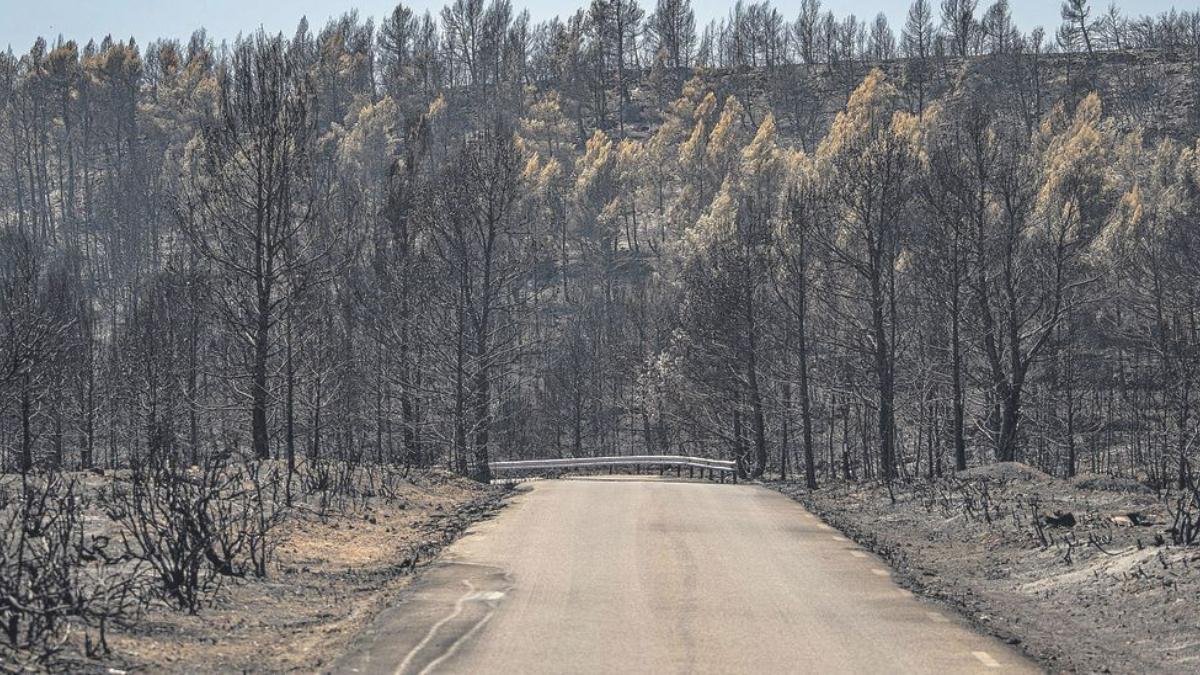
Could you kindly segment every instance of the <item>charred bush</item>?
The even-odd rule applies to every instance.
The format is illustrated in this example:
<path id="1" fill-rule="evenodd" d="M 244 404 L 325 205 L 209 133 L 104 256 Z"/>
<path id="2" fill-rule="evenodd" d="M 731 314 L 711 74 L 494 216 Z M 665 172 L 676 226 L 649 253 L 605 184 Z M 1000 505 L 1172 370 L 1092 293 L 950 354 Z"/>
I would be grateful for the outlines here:
<path id="1" fill-rule="evenodd" d="M 272 531 L 284 516 L 281 474 L 277 468 L 264 469 L 261 462 L 231 462 L 226 455 L 208 459 L 203 465 L 184 468 L 168 462 L 135 474 L 127 489 L 116 491 L 108 515 L 122 525 L 122 539 L 127 555 L 146 564 L 153 572 L 159 597 L 186 611 L 195 612 L 215 593 L 223 577 L 242 577 L 249 573 L 264 577 L 275 546 Z"/>
<path id="2" fill-rule="evenodd" d="M 248 556 L 252 571 L 257 577 L 267 577 L 269 563 L 273 558 L 278 541 L 273 532 L 285 517 L 286 481 L 278 466 L 265 464 L 261 462 L 248 462 L 241 467 L 242 484 L 244 489 L 240 503 L 241 512 L 244 516 Z"/>
<path id="3" fill-rule="evenodd" d="M 197 610 L 214 585 L 214 568 L 205 562 L 220 546 L 211 536 L 212 529 L 202 525 L 200 521 L 209 517 L 210 505 L 217 497 L 208 471 L 196 478 L 163 466 L 149 475 L 137 475 L 126 489 L 115 488 L 107 515 L 122 526 L 121 537 L 128 555 L 142 561 L 148 566 L 156 580 L 155 594 L 190 612 Z"/>
<path id="4" fill-rule="evenodd" d="M 121 568 L 125 561 L 106 554 L 107 539 L 85 536 L 83 525 L 83 499 L 76 483 L 54 472 L 43 476 L 22 475 L 19 485 L 0 487 L 0 635 L 6 648 L 24 658 L 41 663 L 54 656 L 64 644 L 74 624 L 84 627 L 89 652 L 106 651 L 105 632 L 108 621 L 128 614 L 137 606 L 131 575 Z"/>
<path id="5" fill-rule="evenodd" d="M 1169 531 L 1174 544 L 1190 546 L 1195 545 L 1200 539 L 1200 486 L 1193 474 L 1188 471 L 1181 492 L 1174 500 L 1169 509 L 1173 522 Z"/>
<path id="6" fill-rule="evenodd" d="M 324 518 L 332 512 L 343 512 L 351 508 L 365 504 L 379 490 L 391 488 L 395 490 L 395 480 L 391 480 L 387 488 L 377 488 L 377 484 L 383 480 L 375 474 L 381 469 L 381 465 L 369 464 L 358 464 L 349 461 L 325 459 L 313 459 L 299 466 L 301 485 L 306 494 L 316 498 L 319 515 Z"/>

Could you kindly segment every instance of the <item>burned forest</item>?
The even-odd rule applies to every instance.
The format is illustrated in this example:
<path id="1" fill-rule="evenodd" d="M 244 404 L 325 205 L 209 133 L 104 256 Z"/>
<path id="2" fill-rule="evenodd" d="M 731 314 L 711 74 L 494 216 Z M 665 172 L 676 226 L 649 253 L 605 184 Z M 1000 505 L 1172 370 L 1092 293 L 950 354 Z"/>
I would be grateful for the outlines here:
<path id="1" fill-rule="evenodd" d="M 920 580 L 913 584 L 982 616 L 1051 669 L 1098 671 L 1111 662 L 1117 617 L 1079 628 L 1098 651 L 1063 655 L 1047 618 L 1073 597 L 1120 609 L 1124 589 L 1174 586 L 1161 603 L 1190 595 L 1191 617 L 1138 604 L 1139 620 L 1195 644 L 1200 525 L 1200 10 L 1143 16 L 1078 0 L 1062 3 L 1061 24 L 1026 30 L 1006 0 L 915 0 L 899 24 L 825 11 L 820 2 L 736 2 L 711 22 L 686 0 L 598 0 L 543 21 L 508 0 L 456 0 L 429 12 L 401 4 L 381 18 L 350 14 L 282 34 L 248 26 L 238 38 L 198 30 L 188 39 L 36 35 L 0 54 L 0 670 L 324 671 L 407 577 L 513 492 L 493 465 L 516 460 L 677 456 L 731 462 L 737 478 L 786 492 Z M 1189 670 L 1200 652 L 1172 647 L 1155 663 L 1137 642 L 1113 670 Z M 1046 585 L 1094 559 L 1114 588 Z M 951 561 L 968 559 L 1018 586 L 988 586 Z"/>

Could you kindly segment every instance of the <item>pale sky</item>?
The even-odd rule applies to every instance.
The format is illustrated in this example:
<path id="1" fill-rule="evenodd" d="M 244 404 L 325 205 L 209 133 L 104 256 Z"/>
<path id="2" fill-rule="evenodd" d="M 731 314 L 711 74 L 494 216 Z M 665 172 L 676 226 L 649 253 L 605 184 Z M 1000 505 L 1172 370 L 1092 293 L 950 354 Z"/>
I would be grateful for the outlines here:
<path id="1" fill-rule="evenodd" d="M 193 30 L 203 26 L 217 42 L 261 28 L 290 35 L 301 17 L 306 15 L 315 31 L 329 18 L 356 8 L 361 16 L 380 18 L 389 13 L 396 3 L 391 0 L 0 0 L 0 50 L 10 46 L 16 52 L 25 53 L 38 35 L 52 42 L 59 34 L 83 44 L 90 38 L 100 39 L 109 34 L 118 40 L 133 36 L 141 46 L 159 37 L 187 38 Z M 824 6 L 840 16 L 852 13 L 867 19 L 881 11 L 887 14 L 898 33 L 910 0 L 824 0 Z M 1051 29 L 1060 23 L 1058 0 L 1010 0 L 1018 24 L 1025 29 L 1040 25 Z M 588 0 L 512 0 L 515 9 L 528 8 L 535 21 L 572 12 Z M 1156 14 L 1179 4 L 1174 0 L 1117 0 L 1129 15 Z M 699 25 L 727 13 L 734 0 L 693 0 Z M 410 0 L 407 4 L 421 12 L 427 8 L 437 11 L 445 4 L 444 0 Z M 775 6 L 790 19 L 798 12 L 799 0 L 776 0 Z M 1098 14 L 1109 5 L 1106 0 L 1092 0 Z M 652 8 L 655 0 L 642 0 L 643 7 Z M 988 0 L 979 3 L 986 8 Z"/>

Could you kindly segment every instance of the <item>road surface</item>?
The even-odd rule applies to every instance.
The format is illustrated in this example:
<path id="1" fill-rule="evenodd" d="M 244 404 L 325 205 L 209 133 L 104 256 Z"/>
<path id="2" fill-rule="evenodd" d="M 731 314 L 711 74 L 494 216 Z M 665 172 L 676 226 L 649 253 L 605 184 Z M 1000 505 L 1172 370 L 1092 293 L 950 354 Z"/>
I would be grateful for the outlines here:
<path id="1" fill-rule="evenodd" d="M 478 525 L 426 571 L 333 668 L 342 673 L 736 673 L 953 673 L 1037 672 L 1037 668 L 1001 642 L 974 633 L 955 617 L 895 586 L 885 565 L 781 494 L 756 486 L 640 478 L 536 481 L 496 518 Z"/>

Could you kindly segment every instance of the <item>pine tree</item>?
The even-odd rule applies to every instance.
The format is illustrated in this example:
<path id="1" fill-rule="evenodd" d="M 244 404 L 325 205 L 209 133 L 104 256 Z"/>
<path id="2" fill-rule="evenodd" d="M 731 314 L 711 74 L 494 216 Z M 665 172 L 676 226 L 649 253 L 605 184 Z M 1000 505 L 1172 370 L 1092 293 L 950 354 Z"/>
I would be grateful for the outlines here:
<path id="1" fill-rule="evenodd" d="M 823 183 L 829 187 L 834 210 L 832 231 L 822 233 L 824 244 L 843 267 L 858 277 L 865 302 L 858 317 L 864 327 L 862 350 L 869 358 L 876 382 L 880 470 L 886 480 L 894 479 L 897 471 L 895 407 L 896 348 L 900 321 L 897 312 L 897 263 L 905 244 L 901 215 L 908 203 L 911 172 L 916 160 L 917 123 L 914 117 L 899 111 L 898 93 L 880 70 L 873 70 L 851 96 L 846 109 L 839 114 L 817 153 Z"/>

